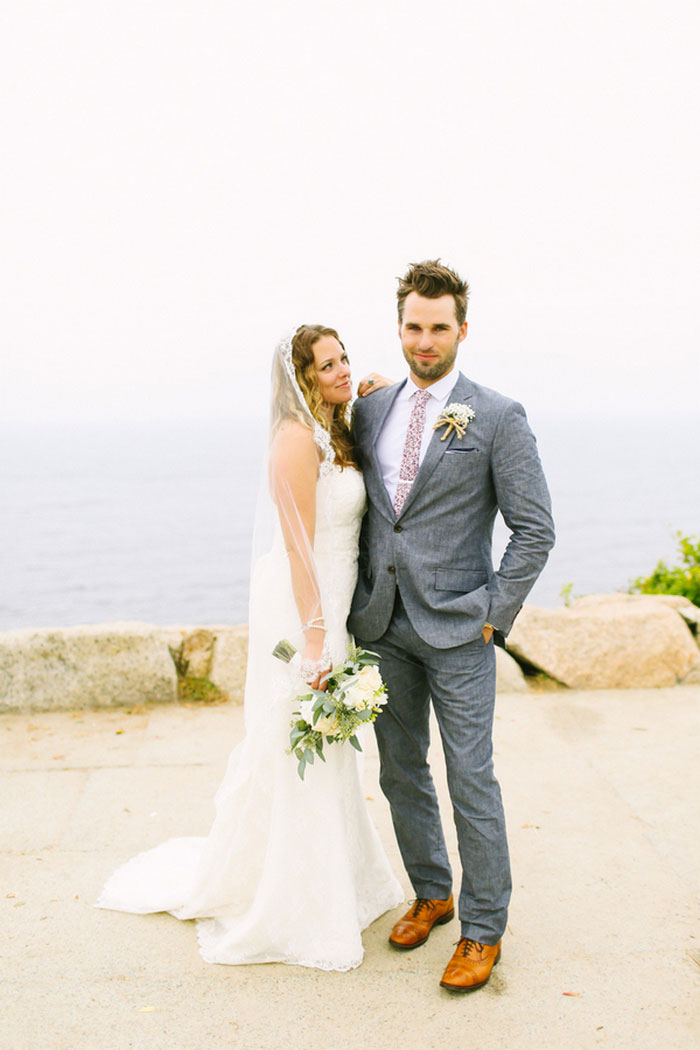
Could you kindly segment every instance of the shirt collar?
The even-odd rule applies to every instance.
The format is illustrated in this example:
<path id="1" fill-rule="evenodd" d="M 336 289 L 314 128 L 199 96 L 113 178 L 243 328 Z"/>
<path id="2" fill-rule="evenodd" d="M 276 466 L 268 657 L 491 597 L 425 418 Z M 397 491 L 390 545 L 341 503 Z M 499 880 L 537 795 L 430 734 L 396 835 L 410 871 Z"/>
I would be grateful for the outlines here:
<path id="1" fill-rule="evenodd" d="M 454 366 L 451 370 L 427 388 L 421 388 L 416 385 L 410 373 L 403 391 L 403 396 L 405 400 L 409 399 L 420 390 L 425 389 L 438 401 L 445 401 L 456 384 L 458 376 L 457 371 Z"/>

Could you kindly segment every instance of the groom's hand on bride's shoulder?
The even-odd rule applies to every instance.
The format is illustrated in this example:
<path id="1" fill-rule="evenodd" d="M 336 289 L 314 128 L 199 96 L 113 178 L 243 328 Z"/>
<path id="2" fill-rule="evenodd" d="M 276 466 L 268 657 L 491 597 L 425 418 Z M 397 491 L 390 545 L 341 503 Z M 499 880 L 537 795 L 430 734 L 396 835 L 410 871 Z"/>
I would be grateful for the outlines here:
<path id="1" fill-rule="evenodd" d="M 395 380 L 383 376 L 375 372 L 371 372 L 360 380 L 358 384 L 358 397 L 364 397 L 373 392 L 384 387 L 390 386 L 394 384 Z"/>

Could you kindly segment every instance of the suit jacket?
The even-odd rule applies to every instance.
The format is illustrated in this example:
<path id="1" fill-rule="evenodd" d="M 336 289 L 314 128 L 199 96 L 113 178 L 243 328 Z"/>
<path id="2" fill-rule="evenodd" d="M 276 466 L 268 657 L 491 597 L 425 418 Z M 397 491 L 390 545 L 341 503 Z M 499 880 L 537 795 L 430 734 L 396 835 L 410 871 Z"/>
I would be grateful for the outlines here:
<path id="1" fill-rule="evenodd" d="M 361 529 L 358 580 L 348 622 L 350 631 L 367 642 L 383 635 L 391 618 L 397 585 L 412 626 L 429 645 L 446 649 L 478 638 L 486 621 L 505 637 L 544 565 L 555 540 L 550 499 L 534 438 L 521 405 L 460 375 L 447 401 L 470 404 L 475 414 L 462 439 L 454 432 L 443 442 L 444 428 L 434 432 L 414 483 L 397 518 L 386 491 L 376 455 L 376 441 L 402 383 L 357 400 L 353 415 L 354 439 L 368 494 L 368 507 Z M 492 532 L 497 509 L 512 533 L 497 572 L 492 564 Z"/>

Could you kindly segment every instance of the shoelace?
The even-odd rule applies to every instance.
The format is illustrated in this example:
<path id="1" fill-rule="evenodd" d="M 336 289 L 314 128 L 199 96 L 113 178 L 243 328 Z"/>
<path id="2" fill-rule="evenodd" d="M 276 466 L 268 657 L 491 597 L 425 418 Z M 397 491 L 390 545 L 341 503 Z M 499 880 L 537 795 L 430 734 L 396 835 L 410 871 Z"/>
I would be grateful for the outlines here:
<path id="1" fill-rule="evenodd" d="M 480 953 L 483 952 L 484 944 L 468 938 L 462 938 L 457 944 L 457 952 L 465 959 L 473 945 Z"/>
<path id="2" fill-rule="evenodd" d="M 436 906 L 434 902 L 428 899 L 417 898 L 412 911 L 412 918 L 419 918 L 422 911 L 426 909 L 431 911 L 435 909 Z"/>

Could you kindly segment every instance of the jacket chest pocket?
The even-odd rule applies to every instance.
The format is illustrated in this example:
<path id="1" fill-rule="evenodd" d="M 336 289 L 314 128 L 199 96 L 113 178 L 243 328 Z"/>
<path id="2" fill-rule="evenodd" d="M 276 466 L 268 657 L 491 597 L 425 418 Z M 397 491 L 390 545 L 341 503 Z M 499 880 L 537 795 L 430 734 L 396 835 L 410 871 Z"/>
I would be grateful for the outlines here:
<path id="1" fill-rule="evenodd" d="M 477 448 L 471 449 L 467 448 L 463 450 L 447 449 L 441 459 L 435 476 L 451 482 L 463 482 L 481 475 L 487 462 L 486 458 Z"/>
<path id="2" fill-rule="evenodd" d="M 461 465 L 479 463 L 482 457 L 479 447 L 463 447 L 455 445 L 445 450 L 442 461 L 450 464 Z"/>

